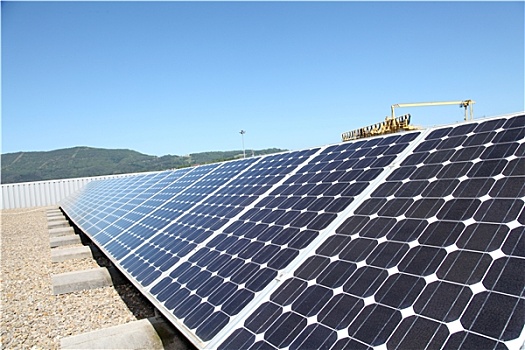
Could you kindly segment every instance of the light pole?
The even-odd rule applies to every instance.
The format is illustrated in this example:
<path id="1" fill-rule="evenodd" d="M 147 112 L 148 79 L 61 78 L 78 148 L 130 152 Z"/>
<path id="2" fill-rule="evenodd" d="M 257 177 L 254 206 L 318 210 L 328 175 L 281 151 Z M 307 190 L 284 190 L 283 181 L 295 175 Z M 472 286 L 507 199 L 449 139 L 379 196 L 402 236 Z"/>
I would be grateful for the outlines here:
<path id="1" fill-rule="evenodd" d="M 243 158 L 246 158 L 246 156 L 244 144 L 244 135 L 246 132 L 245 130 L 241 130 L 240 132 L 242 140 L 243 154 Z"/>

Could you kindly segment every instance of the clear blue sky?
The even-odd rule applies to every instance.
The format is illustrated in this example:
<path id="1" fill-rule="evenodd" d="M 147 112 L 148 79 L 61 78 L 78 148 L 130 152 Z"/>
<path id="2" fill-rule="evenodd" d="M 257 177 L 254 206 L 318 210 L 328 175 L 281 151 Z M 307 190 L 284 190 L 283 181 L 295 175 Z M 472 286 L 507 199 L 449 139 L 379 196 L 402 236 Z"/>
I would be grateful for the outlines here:
<path id="1" fill-rule="evenodd" d="M 340 133 L 385 120 L 393 103 L 475 99 L 475 117 L 500 115 L 524 110 L 524 2 L 148 2 L 1 2 L 2 113 L 2 153 L 22 151 L 42 151 L 79 146 L 132 149 L 150 155 L 185 154 L 205 151 L 242 149 L 240 129 L 246 130 L 245 145 L 248 149 L 277 148 L 298 149 L 340 142 Z M 454 122 L 462 119 L 464 110 L 456 106 L 399 109 L 396 114 L 411 113 L 414 123 L 425 126 Z"/>

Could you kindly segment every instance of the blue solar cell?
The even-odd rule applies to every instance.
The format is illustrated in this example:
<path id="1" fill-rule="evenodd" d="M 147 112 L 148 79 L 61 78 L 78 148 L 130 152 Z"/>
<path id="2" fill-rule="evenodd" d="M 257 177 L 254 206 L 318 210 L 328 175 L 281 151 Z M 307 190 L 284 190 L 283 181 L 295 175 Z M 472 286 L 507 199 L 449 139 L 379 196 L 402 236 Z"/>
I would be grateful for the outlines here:
<path id="1" fill-rule="evenodd" d="M 248 316 L 249 324 L 234 329 L 219 348 L 227 348 L 227 344 L 242 344 L 246 348 L 258 344 L 255 339 L 262 339 L 274 349 L 294 344 L 305 344 L 305 338 L 332 349 L 352 348 L 366 348 L 385 345 L 389 348 L 461 348 L 505 348 L 507 343 L 523 336 L 523 295 L 525 283 L 522 277 L 524 251 L 523 246 L 524 189 L 523 152 L 524 125 L 522 116 L 441 128 L 429 131 L 423 142 L 416 146 L 387 175 L 385 180 L 375 182 L 375 189 L 359 203 L 343 221 L 294 272 L 293 276 L 283 281 L 267 302 Z M 289 318 L 289 305 L 294 305 L 292 311 L 301 310 L 292 322 L 303 331 L 280 333 L 271 330 Z M 311 336 L 315 326 L 328 327 L 323 339 Z M 313 321 L 303 325 L 299 314 Z M 490 319 L 498 315 L 498 321 L 491 328 Z M 326 308 L 316 309 L 317 301 L 322 301 Z"/>
<path id="2" fill-rule="evenodd" d="M 484 335 L 490 338 L 505 341 L 515 339 L 519 337 L 523 329 L 523 316 L 525 312 L 525 302 L 522 298 L 518 298 L 500 293 L 487 291 L 475 295 L 461 318 L 462 326 L 467 330 Z"/>
<path id="3" fill-rule="evenodd" d="M 387 343 L 387 347 L 400 349 L 407 348 L 439 348 L 446 340 L 450 333 L 448 329 L 444 324 L 416 316 L 412 316 L 403 320 Z"/>
<path id="4" fill-rule="evenodd" d="M 524 115 L 435 128 L 428 131 L 390 135 L 328 146 L 173 171 L 138 175 L 93 183 L 64 203 L 63 208 L 74 221 L 169 319 L 201 347 L 234 348 L 367 348 L 379 346 L 411 348 L 482 345 L 501 347 L 523 336 L 523 280 L 519 278 L 522 269 L 525 177 Z M 496 313 L 502 317 L 491 328 L 490 317 Z"/>

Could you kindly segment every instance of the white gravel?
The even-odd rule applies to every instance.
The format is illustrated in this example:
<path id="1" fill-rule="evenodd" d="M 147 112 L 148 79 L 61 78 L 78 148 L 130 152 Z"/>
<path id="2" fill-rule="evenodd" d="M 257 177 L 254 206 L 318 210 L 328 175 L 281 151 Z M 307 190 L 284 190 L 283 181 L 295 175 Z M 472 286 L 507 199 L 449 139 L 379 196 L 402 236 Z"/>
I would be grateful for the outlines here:
<path id="1" fill-rule="evenodd" d="M 1 272 L 0 287 L 1 303 L 0 307 L 1 321 L 1 349 L 33 348 L 38 349 L 58 349 L 60 338 L 153 316 L 154 310 L 150 303 L 130 284 L 114 287 L 109 287 L 55 296 L 52 291 L 51 275 L 66 272 L 99 267 L 106 260 L 102 258 L 98 259 L 99 264 L 92 259 L 87 259 L 58 263 L 51 263 L 46 211 L 50 207 L 42 207 L 29 209 L 1 210 Z"/>

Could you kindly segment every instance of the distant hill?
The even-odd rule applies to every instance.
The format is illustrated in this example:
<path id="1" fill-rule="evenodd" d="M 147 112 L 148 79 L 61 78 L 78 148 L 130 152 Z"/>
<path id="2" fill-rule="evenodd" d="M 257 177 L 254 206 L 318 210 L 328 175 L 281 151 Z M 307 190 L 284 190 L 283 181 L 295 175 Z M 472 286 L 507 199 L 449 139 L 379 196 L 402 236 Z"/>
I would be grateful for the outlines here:
<path id="1" fill-rule="evenodd" d="M 196 153 L 185 156 L 169 155 L 159 157 L 143 154 L 132 150 L 120 149 L 105 149 L 85 147 L 76 147 L 43 152 L 21 152 L 1 154 L 1 184 L 12 183 L 95 176 L 164 170 L 229 160 L 242 157 L 243 152 L 239 150 L 229 151 L 220 151 Z M 260 155 L 280 152 L 285 150 L 274 148 L 255 151 L 246 150 L 246 155 Z"/>

